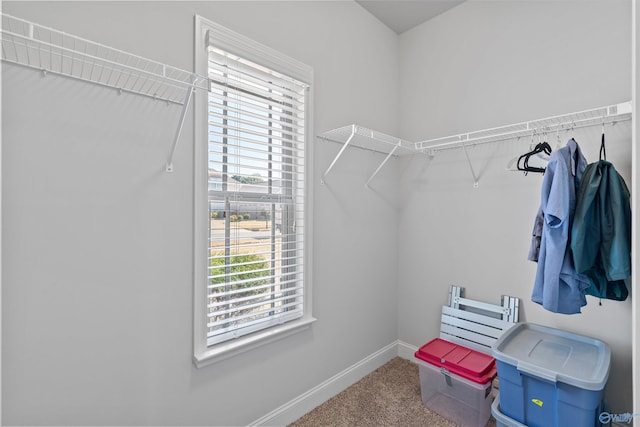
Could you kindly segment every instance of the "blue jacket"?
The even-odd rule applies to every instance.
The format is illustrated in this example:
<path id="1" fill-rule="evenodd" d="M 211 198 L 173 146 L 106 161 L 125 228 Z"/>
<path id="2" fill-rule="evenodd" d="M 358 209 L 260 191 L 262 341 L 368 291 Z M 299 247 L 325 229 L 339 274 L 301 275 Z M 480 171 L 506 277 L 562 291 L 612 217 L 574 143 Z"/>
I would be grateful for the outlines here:
<path id="1" fill-rule="evenodd" d="M 575 267 L 578 272 L 586 275 L 592 285 L 585 290 L 586 294 L 617 300 L 626 300 L 628 293 L 624 280 L 631 275 L 631 226 L 630 193 L 623 179 L 617 172 L 611 163 L 604 159 L 586 166 L 577 195 L 576 209 L 571 231 L 571 247 Z"/>
<path id="2" fill-rule="evenodd" d="M 571 138 L 565 146 L 553 152 L 546 169 L 542 184 L 540 209 L 542 221 L 542 228 L 537 269 L 532 295 L 532 301 L 540 304 L 549 311 L 566 314 L 580 313 L 582 306 L 587 305 L 584 290 L 590 286 L 588 278 L 576 272 L 570 252 L 569 238 L 576 204 L 576 196 L 587 163 L 576 141 Z"/>

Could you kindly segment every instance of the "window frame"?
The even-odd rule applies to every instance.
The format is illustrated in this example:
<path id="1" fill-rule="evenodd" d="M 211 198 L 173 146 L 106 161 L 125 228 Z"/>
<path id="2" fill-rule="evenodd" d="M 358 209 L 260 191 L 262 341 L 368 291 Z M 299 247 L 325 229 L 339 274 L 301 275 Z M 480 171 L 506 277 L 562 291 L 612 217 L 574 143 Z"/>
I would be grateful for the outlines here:
<path id="1" fill-rule="evenodd" d="M 208 239 L 209 226 L 208 189 L 208 93 L 203 90 L 196 90 L 194 98 L 194 284 L 193 330 L 194 334 L 194 364 L 199 368 L 283 338 L 295 333 L 308 329 L 316 319 L 312 316 L 312 231 L 312 215 L 313 161 L 309 144 L 313 136 L 313 69 L 300 62 L 196 14 L 195 19 L 195 74 L 208 76 L 208 54 L 207 43 L 208 37 L 215 38 L 217 47 L 308 84 L 309 88 L 305 101 L 305 129 L 304 220 L 304 264 L 303 315 L 298 319 L 272 326 L 257 332 L 209 346 L 207 336 L 207 279 L 209 246 Z"/>

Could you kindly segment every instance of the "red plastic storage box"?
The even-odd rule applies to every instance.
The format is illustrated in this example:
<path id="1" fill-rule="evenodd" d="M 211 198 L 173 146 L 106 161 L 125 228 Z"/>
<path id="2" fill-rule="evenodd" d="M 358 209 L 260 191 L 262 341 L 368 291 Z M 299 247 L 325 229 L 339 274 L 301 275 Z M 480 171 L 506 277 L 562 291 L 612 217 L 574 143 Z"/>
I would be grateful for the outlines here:
<path id="1" fill-rule="evenodd" d="M 495 359 L 491 356 L 442 339 L 437 338 L 423 345 L 414 355 L 418 359 L 422 401 L 427 408 L 456 423 L 463 427 L 484 427 L 490 417 L 492 400 L 491 396 L 492 382 L 497 372 Z"/>

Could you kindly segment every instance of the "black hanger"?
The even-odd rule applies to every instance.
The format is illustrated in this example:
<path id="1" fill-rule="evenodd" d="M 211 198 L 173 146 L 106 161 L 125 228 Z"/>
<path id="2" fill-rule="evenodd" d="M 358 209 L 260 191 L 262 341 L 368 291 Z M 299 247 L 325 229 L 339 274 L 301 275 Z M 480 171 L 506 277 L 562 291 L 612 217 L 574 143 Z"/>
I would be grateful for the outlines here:
<path id="1" fill-rule="evenodd" d="M 604 131 L 603 131 L 601 139 L 601 144 L 599 156 L 599 160 L 606 160 L 605 138 L 605 136 Z M 604 124 L 603 127 L 604 129 Z"/>
<path id="2" fill-rule="evenodd" d="M 525 173 L 529 172 L 544 173 L 546 169 L 544 168 L 529 166 L 528 164 L 529 158 L 535 155 L 543 152 L 549 155 L 551 154 L 552 150 L 551 146 L 546 142 L 542 142 L 537 144 L 534 149 L 524 154 L 518 158 L 517 165 L 517 169 L 525 172 Z"/>

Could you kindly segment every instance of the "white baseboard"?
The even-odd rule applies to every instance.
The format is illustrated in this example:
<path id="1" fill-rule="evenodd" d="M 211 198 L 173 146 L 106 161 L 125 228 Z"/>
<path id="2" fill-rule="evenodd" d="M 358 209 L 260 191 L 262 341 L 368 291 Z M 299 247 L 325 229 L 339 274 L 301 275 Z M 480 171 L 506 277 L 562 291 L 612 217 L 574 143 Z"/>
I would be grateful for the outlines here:
<path id="1" fill-rule="evenodd" d="M 402 358 L 415 362 L 414 354 L 419 348 L 404 342 L 397 340 L 397 355 Z"/>
<path id="2" fill-rule="evenodd" d="M 311 389 L 271 412 L 249 424 L 249 426 L 286 426 L 364 377 L 397 356 L 413 361 L 413 353 L 418 349 L 401 341 L 395 341 Z"/>

